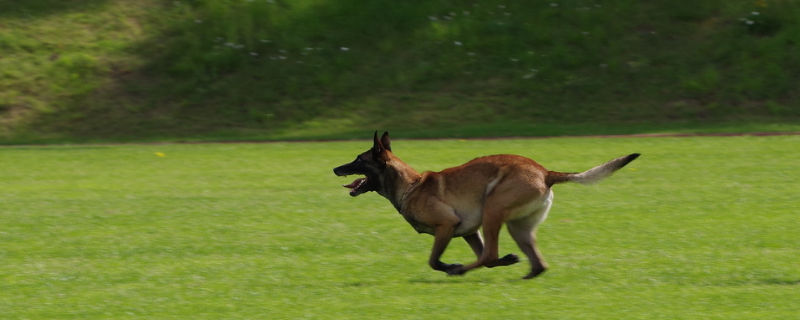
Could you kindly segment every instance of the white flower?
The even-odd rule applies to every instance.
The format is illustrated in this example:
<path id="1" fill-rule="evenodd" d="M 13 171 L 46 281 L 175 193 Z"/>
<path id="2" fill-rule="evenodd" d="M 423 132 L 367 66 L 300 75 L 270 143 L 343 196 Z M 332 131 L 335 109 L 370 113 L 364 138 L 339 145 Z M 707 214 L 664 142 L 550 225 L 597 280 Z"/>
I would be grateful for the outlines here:
<path id="1" fill-rule="evenodd" d="M 260 55 L 256 52 L 250 52 L 248 53 L 252 56 L 257 56 Z"/>
<path id="2" fill-rule="evenodd" d="M 462 42 L 458 41 L 454 41 L 454 43 L 453 41 L 454 45 L 458 46 L 462 46 L 463 45 Z"/>
<path id="3" fill-rule="evenodd" d="M 348 51 L 351 49 L 347 47 L 340 47 L 340 50 L 343 51 Z"/>
<path id="4" fill-rule="evenodd" d="M 754 12 L 751 12 L 751 14 L 756 16 L 760 14 L 760 13 L 756 11 L 752 11 Z"/>
<path id="5" fill-rule="evenodd" d="M 557 3 L 550 3 L 549 5 L 552 7 L 557 7 L 560 5 Z"/>
<path id="6" fill-rule="evenodd" d="M 428 19 L 431 21 L 437 21 L 438 19 L 437 17 L 433 16 L 428 16 Z"/>

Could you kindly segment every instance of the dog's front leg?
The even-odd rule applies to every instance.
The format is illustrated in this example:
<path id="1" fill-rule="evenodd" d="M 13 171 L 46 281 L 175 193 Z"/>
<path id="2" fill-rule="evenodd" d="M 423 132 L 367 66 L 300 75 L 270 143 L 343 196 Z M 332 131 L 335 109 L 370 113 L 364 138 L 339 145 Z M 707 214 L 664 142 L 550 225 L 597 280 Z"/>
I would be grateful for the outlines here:
<path id="1" fill-rule="evenodd" d="M 462 265 L 458 264 L 447 264 L 440 261 L 441 257 L 452 238 L 456 225 L 444 224 L 436 227 L 434 233 L 434 242 L 430 257 L 429 258 L 429 265 L 435 270 L 442 271 L 451 274 L 461 274 L 461 272 L 454 272 L 462 269 Z"/>

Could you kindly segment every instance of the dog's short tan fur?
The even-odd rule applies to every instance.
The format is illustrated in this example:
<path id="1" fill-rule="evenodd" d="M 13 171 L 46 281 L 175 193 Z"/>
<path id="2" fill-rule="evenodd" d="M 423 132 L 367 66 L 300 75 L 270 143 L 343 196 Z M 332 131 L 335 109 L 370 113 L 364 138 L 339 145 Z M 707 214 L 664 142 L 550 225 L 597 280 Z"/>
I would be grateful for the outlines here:
<path id="1" fill-rule="evenodd" d="M 387 132 L 379 140 L 376 131 L 372 148 L 358 156 L 356 160 L 333 170 L 337 175 L 364 174 L 366 178 L 358 179 L 348 186 L 352 188 L 351 195 L 355 196 L 368 191 L 376 191 L 390 201 L 417 232 L 432 234 L 435 238 L 428 264 L 434 269 L 457 275 L 482 266 L 491 267 L 508 265 L 518 262 L 517 255 L 510 254 L 498 258 L 498 236 L 502 225 L 506 224 L 510 234 L 530 262 L 531 270 L 525 278 L 533 278 L 546 270 L 547 266 L 536 246 L 535 233 L 537 225 L 545 219 L 552 204 L 553 194 L 551 188 L 553 184 L 570 181 L 592 183 L 607 176 L 636 158 L 638 153 L 615 159 L 607 163 L 581 173 L 565 173 L 549 171 L 531 159 L 516 155 L 494 155 L 477 158 L 462 165 L 437 172 L 426 171 L 420 174 L 393 154 Z M 463 237 L 478 257 L 476 261 L 465 266 L 458 264 L 445 264 L 439 260 L 452 237 Z M 483 241 L 477 231 L 482 227 Z"/>

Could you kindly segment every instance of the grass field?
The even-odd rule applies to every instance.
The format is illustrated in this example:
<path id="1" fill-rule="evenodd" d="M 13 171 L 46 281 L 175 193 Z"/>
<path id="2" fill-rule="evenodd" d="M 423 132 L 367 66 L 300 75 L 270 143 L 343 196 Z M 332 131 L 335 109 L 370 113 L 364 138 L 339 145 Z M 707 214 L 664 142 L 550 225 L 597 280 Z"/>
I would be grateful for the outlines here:
<path id="1" fill-rule="evenodd" d="M 800 313 L 800 219 L 797 212 L 799 136 L 741 137 L 489 140 L 393 141 L 396 153 L 417 169 L 439 170 L 489 153 L 514 153 L 530 156 L 552 170 L 577 171 L 634 151 L 644 155 L 611 178 L 595 186 L 557 185 L 554 209 L 539 231 L 541 248 L 552 269 L 531 282 L 518 279 L 528 271 L 524 262 L 510 267 L 477 270 L 460 278 L 429 270 L 426 260 L 433 238 L 415 233 L 385 200 L 373 193 L 351 199 L 339 185 L 350 181 L 333 176 L 330 168 L 348 161 L 369 146 L 369 141 L 317 143 L 100 145 L 0 148 L 0 308 L 3 319 L 478 319 L 768 319 L 796 319 Z M 453 241 L 443 260 L 447 262 L 468 262 L 474 258 L 464 241 Z M 501 254 L 519 251 L 504 231 L 501 240 Z"/>

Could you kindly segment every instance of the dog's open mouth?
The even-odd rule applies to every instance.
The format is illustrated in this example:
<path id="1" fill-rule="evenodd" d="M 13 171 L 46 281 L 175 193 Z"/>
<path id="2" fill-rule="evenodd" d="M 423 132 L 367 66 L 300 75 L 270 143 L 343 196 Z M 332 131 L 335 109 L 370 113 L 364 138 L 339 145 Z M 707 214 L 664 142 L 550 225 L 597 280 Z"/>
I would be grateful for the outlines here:
<path id="1" fill-rule="evenodd" d="M 343 185 L 343 187 L 351 189 L 349 194 L 354 197 L 358 195 L 368 191 L 369 190 L 365 190 L 367 185 L 367 178 L 365 177 L 363 178 L 359 178 L 355 180 L 351 183 L 347 185 Z"/>

